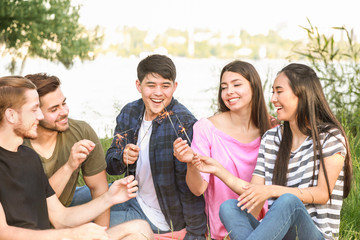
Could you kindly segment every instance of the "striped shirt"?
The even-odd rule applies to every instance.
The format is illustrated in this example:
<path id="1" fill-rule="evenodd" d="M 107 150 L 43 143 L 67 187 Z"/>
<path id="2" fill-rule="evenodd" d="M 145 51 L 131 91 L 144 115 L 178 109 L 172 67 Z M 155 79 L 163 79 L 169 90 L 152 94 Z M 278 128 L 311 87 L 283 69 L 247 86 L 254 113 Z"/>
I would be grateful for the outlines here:
<path id="1" fill-rule="evenodd" d="M 340 212 L 343 201 L 343 178 L 344 174 L 342 169 L 331 195 L 332 205 L 329 200 L 325 205 L 313 204 L 304 204 L 307 210 L 319 230 L 327 240 L 337 238 L 339 234 L 340 218 Z M 317 185 L 320 162 L 319 158 L 316 161 L 315 180 L 312 182 L 314 161 L 313 143 L 311 137 L 307 137 L 300 147 L 291 153 L 289 161 L 287 180 L 287 186 L 292 187 L 305 188 Z M 253 175 L 259 176 L 265 178 L 265 185 L 272 185 L 272 180 L 275 161 L 278 153 L 281 136 L 281 130 L 282 126 L 277 127 L 269 130 L 264 134 L 261 143 L 256 167 Z M 327 133 L 320 133 L 320 140 L 324 159 L 338 153 L 345 157 L 346 151 L 344 137 L 339 129 L 332 129 Z M 275 199 L 268 199 L 269 209 Z"/>

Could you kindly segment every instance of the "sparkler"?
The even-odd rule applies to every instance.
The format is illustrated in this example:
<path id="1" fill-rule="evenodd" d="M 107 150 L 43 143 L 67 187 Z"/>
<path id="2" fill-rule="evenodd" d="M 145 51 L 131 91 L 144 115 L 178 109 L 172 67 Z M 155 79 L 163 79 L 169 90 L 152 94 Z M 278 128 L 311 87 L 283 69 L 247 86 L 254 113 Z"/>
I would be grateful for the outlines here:
<path id="1" fill-rule="evenodd" d="M 128 160 L 128 152 L 129 148 L 127 148 L 125 149 L 126 153 L 126 163 L 127 169 L 126 167 L 127 171 L 127 175 L 125 176 L 129 176 Z M 127 145 L 127 139 L 126 137 L 126 141 L 125 148 Z"/>
<path id="2" fill-rule="evenodd" d="M 128 152 L 129 148 L 127 146 L 126 148 L 127 142 L 127 132 L 131 130 L 133 130 L 131 129 L 133 128 L 129 129 L 120 133 L 117 133 L 115 136 L 117 137 L 116 144 L 120 149 L 119 145 L 120 146 L 121 146 L 121 142 L 125 139 L 125 146 L 120 148 L 123 149 L 126 153 L 125 157 L 126 157 L 127 174 L 127 176 L 129 175 L 128 160 Z"/>
<path id="3" fill-rule="evenodd" d="M 164 111 L 165 117 L 167 116 L 168 117 L 171 124 L 177 137 L 179 137 L 179 136 L 172 121 L 170 117 L 170 115 L 165 106 L 164 102 L 162 100 L 162 104 L 163 102 L 165 113 Z"/>
<path id="4" fill-rule="evenodd" d="M 185 128 L 176 114 L 175 115 L 180 124 L 180 128 L 181 128 L 180 132 L 183 132 L 185 135 L 187 139 L 190 144 L 192 143 L 190 139 L 189 138 L 189 137 L 186 132 L 186 129 Z"/>

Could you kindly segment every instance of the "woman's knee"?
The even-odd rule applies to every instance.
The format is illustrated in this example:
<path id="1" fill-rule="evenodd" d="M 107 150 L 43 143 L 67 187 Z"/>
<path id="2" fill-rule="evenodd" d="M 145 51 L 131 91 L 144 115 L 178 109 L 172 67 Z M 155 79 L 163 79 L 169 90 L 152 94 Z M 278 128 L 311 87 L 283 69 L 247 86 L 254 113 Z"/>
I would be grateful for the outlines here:
<path id="1" fill-rule="evenodd" d="M 220 219 L 223 219 L 227 217 L 233 213 L 235 212 L 233 211 L 238 211 L 239 209 L 239 207 L 237 205 L 238 201 L 235 199 L 231 199 L 224 201 L 220 206 L 219 213 Z"/>
<path id="2" fill-rule="evenodd" d="M 274 203 L 275 205 L 275 203 L 283 207 L 290 206 L 294 206 L 299 205 L 297 204 L 303 205 L 303 204 L 299 198 L 295 195 L 293 194 L 288 193 L 281 195 Z"/>

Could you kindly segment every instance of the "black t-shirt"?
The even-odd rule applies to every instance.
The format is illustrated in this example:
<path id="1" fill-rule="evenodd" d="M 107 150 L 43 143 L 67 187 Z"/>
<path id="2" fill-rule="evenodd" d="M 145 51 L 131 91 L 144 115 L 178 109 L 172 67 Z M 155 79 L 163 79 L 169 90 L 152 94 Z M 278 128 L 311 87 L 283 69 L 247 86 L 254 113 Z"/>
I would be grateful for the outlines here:
<path id="1" fill-rule="evenodd" d="M 17 152 L 8 151 L 0 147 L 0 201 L 5 213 L 7 224 L 11 226 L 21 227 L 31 229 L 49 229 L 50 225 L 47 207 L 46 198 L 52 196 L 54 192 L 49 183 L 42 166 L 39 158 L 35 151 L 25 146 L 20 145 Z"/>

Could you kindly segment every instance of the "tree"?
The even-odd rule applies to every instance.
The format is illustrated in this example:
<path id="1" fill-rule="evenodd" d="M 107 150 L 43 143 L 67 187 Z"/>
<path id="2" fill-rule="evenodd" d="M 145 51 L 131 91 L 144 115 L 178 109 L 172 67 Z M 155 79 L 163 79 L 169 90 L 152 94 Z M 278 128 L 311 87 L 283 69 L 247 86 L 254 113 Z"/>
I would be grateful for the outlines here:
<path id="1" fill-rule="evenodd" d="M 9 70 L 13 75 L 16 71 L 18 59 L 22 62 L 19 72 L 21 75 L 25 62 L 28 57 L 38 57 L 50 60 L 56 62 L 61 62 L 66 68 L 70 68 L 77 57 L 83 60 L 92 60 L 94 56 L 93 52 L 96 45 L 102 42 L 102 35 L 99 34 L 98 27 L 91 32 L 87 31 L 83 26 L 78 23 L 80 6 L 71 6 L 71 0 L 30 0 L 26 1 L 20 0 L 0 0 L 0 54 L 5 55 L 9 53 L 12 59 L 8 67 Z"/>

